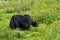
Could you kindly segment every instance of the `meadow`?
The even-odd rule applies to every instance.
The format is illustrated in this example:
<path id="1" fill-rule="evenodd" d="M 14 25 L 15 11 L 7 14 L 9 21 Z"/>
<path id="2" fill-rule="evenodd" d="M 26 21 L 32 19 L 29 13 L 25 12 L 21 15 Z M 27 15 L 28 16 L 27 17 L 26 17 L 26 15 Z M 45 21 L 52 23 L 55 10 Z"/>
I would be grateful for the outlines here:
<path id="1" fill-rule="evenodd" d="M 60 40 L 60 0 L 0 0 L 0 40 Z M 38 23 L 38 27 L 36 27 L 30 26 L 29 30 L 22 30 L 18 28 L 14 30 L 11 30 L 9 26 L 9 24 L 10 20 L 13 15 L 19 15 L 22 14 L 20 15 L 29 14 L 33 20 L 34 20 Z"/>

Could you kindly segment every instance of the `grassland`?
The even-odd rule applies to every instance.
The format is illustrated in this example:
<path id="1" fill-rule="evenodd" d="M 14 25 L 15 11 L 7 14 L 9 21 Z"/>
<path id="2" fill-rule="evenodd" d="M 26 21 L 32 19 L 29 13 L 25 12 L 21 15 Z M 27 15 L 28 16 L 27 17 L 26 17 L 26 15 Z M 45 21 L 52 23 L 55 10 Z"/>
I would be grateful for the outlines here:
<path id="1" fill-rule="evenodd" d="M 60 0 L 0 0 L 0 40 L 60 40 Z M 19 14 L 25 15 L 23 14 L 29 14 L 34 21 L 35 19 L 38 24 L 38 27 L 33 27 L 31 26 L 29 30 L 24 30 L 24 31 L 18 28 L 14 30 L 12 30 L 9 28 L 9 24 L 10 20 L 13 15 L 17 15 L 16 14 L 20 15 Z"/>

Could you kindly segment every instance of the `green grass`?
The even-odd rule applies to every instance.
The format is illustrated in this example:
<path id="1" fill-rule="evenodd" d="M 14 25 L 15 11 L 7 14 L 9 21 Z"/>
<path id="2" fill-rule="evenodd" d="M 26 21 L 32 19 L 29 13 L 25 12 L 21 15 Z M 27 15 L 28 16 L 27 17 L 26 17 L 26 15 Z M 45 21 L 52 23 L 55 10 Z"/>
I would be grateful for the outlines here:
<path id="1" fill-rule="evenodd" d="M 0 40 L 60 40 L 60 0 L 0 0 Z M 24 31 L 18 28 L 14 30 L 12 30 L 9 28 L 9 24 L 10 20 L 13 15 L 17 15 L 16 14 L 20 15 L 20 14 L 24 15 L 25 14 L 29 14 L 34 21 L 35 19 L 38 24 L 38 27 L 34 27 L 32 26 L 28 29 L 30 30 L 24 30 Z"/>

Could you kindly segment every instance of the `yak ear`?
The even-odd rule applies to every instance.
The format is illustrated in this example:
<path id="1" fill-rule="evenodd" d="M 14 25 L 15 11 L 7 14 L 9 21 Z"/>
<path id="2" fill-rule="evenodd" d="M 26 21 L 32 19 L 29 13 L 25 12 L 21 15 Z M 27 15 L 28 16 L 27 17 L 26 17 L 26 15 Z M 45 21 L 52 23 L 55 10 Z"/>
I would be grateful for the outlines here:
<path id="1" fill-rule="evenodd" d="M 37 22 L 35 21 L 36 22 L 32 22 L 32 26 L 37 27 Z"/>

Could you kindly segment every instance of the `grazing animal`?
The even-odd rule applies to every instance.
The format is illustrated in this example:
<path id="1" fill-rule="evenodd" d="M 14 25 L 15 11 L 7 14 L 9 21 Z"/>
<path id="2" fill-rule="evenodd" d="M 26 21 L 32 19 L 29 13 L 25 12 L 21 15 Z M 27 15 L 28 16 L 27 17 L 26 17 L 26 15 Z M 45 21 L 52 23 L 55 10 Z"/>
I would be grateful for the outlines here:
<path id="1" fill-rule="evenodd" d="M 27 30 L 30 28 L 30 24 L 31 25 L 35 27 L 37 27 L 37 25 L 36 21 L 33 21 L 29 15 L 25 14 L 26 15 L 13 15 L 10 21 L 10 25 L 9 23 L 11 29 L 21 28 Z"/>

